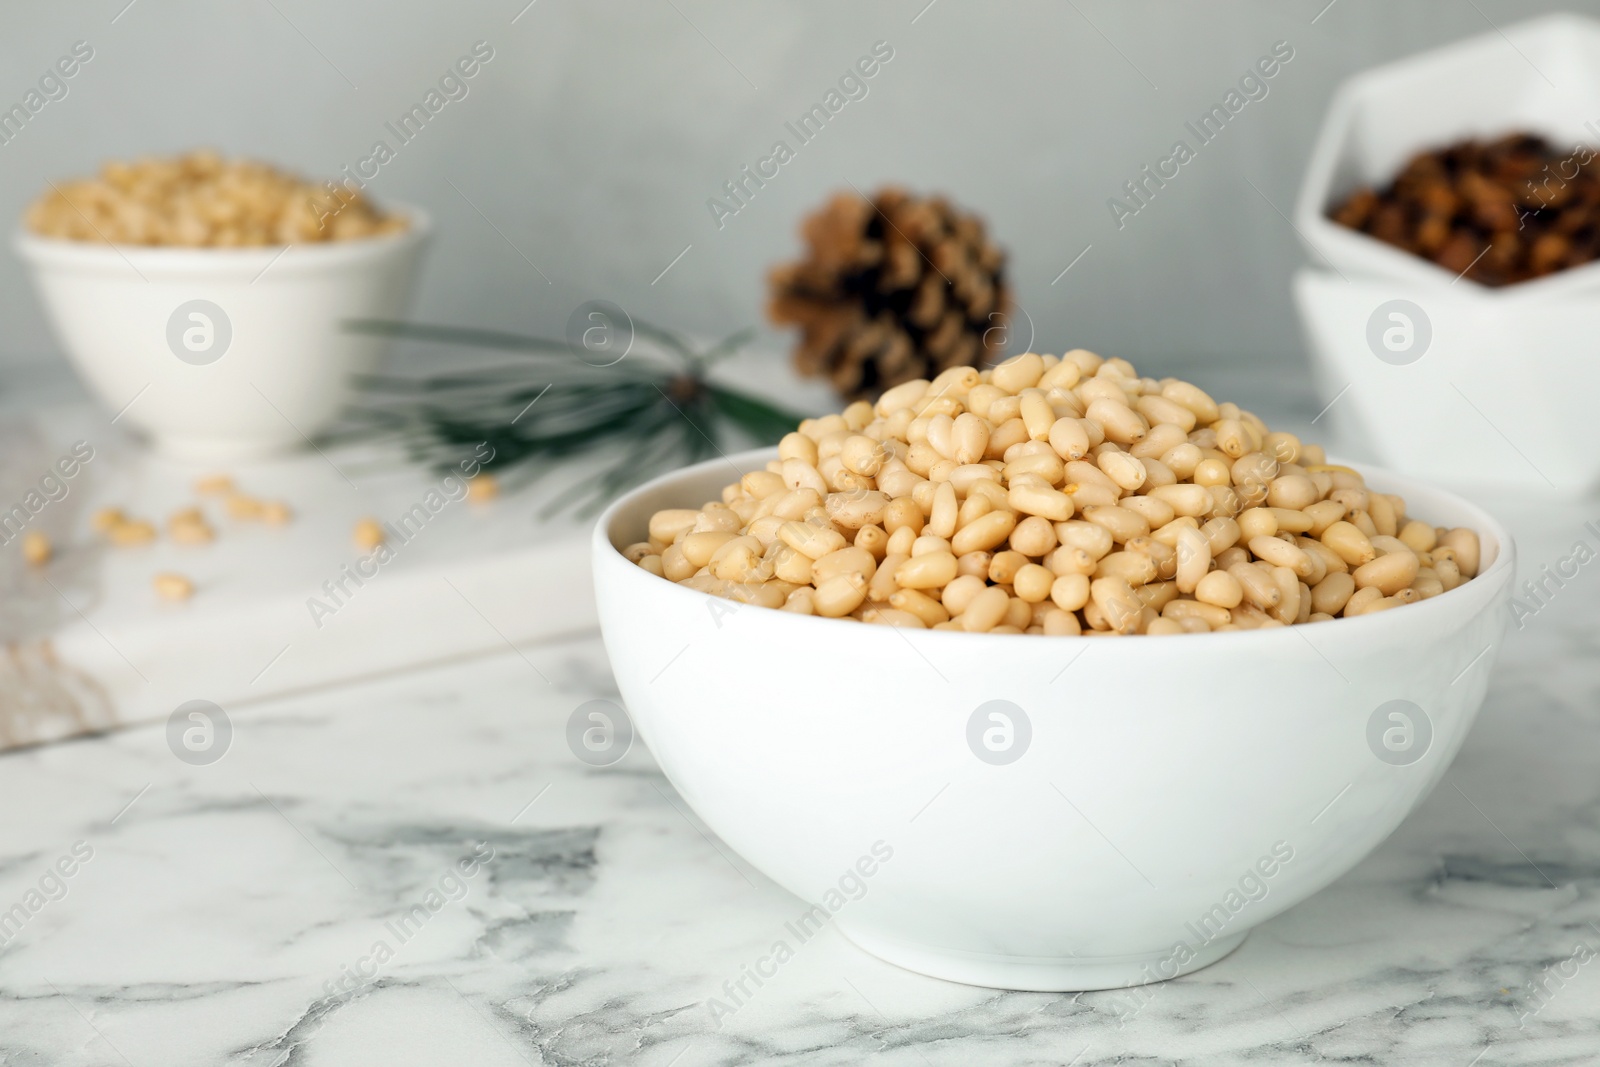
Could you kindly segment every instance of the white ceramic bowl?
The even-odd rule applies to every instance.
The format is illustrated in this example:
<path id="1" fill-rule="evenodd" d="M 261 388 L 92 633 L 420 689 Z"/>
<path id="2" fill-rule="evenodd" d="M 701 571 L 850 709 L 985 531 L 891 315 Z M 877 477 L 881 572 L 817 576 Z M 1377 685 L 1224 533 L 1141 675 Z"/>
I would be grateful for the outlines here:
<path id="1" fill-rule="evenodd" d="M 1386 184 L 1415 153 L 1470 136 L 1492 137 L 1519 129 L 1542 133 L 1558 146 L 1600 145 L 1600 22 L 1556 13 L 1362 72 L 1338 87 L 1313 151 L 1295 211 L 1296 227 L 1319 270 L 1301 271 L 1293 288 L 1322 395 L 1346 440 L 1370 444 L 1384 463 L 1427 478 L 1460 485 L 1512 486 L 1571 496 L 1600 485 L 1600 450 L 1575 447 L 1593 421 L 1586 398 L 1600 390 L 1600 366 L 1590 355 L 1589 339 L 1600 333 L 1600 262 L 1502 288 L 1488 288 L 1327 218 L 1327 212 L 1359 186 Z"/>
<path id="2" fill-rule="evenodd" d="M 197 249 L 97 244 L 18 233 L 13 244 L 30 271 L 59 342 L 82 379 L 108 409 L 149 436 L 158 449 L 179 458 L 207 461 L 248 459 L 300 447 L 333 420 L 349 396 L 351 376 L 372 370 L 386 342 L 380 337 L 352 334 L 341 325 L 348 319 L 402 317 L 431 231 L 428 217 L 416 208 L 394 207 L 411 222 L 403 233 L 364 239 L 269 248 Z"/>
<path id="3" fill-rule="evenodd" d="M 1485 559 L 1480 576 L 1446 595 L 1373 616 L 1265 631 L 1118 639 L 907 631 L 734 604 L 660 579 L 628 562 L 618 550 L 643 538 L 651 512 L 716 500 L 721 486 L 776 455 L 765 450 L 698 465 L 648 483 L 609 507 L 594 532 L 594 578 L 605 642 L 628 714 L 670 781 L 705 822 L 744 859 L 804 900 L 771 936 L 792 950 L 830 923 L 865 950 L 914 971 L 976 985 L 1035 990 L 1101 989 L 1172 977 L 1222 958 L 1249 929 L 1335 881 L 1375 848 L 1438 781 L 1463 741 L 1481 703 L 1503 626 L 1514 548 L 1502 525 L 1466 501 L 1388 473 L 1368 470 L 1370 485 L 1405 495 L 1411 514 L 1480 531 Z M 1013 704 L 979 713 L 979 730 L 1005 727 L 988 712 L 1009 714 L 1016 761 L 994 766 L 968 744 L 975 712 L 993 700 Z M 764 976 L 782 960 L 752 961 Z M 1024 744 L 1018 708 L 1031 725 Z"/>

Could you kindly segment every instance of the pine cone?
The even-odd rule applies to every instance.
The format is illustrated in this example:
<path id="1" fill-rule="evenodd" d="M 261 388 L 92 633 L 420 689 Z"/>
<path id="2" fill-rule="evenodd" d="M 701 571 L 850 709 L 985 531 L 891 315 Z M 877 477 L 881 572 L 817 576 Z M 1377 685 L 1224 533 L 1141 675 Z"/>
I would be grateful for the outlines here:
<path id="1" fill-rule="evenodd" d="M 808 256 L 772 270 L 768 315 L 776 325 L 798 325 L 802 331 L 794 362 L 805 376 L 827 376 L 845 398 L 873 398 L 894 385 L 962 365 L 979 366 L 998 355 L 1005 341 L 1009 295 L 1004 278 L 1004 252 L 988 240 L 981 220 L 961 213 L 941 197 L 918 198 L 893 186 L 879 191 L 870 203 L 854 192 L 841 192 L 801 225 Z"/>

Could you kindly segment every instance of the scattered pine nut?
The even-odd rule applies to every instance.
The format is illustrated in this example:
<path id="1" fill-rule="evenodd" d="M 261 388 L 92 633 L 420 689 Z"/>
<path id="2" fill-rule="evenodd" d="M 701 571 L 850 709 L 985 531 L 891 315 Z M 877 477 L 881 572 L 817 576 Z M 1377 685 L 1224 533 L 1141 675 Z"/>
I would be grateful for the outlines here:
<path id="1" fill-rule="evenodd" d="M 481 502 L 490 500 L 498 496 L 500 488 L 497 479 L 487 472 L 482 472 L 468 481 L 467 499 L 471 502 Z"/>
<path id="2" fill-rule="evenodd" d="M 92 526 L 97 532 L 107 533 L 114 527 L 126 521 L 126 517 L 120 508 L 112 507 L 106 507 L 98 510 L 92 518 Z"/>
<path id="3" fill-rule="evenodd" d="M 211 542 L 215 537 L 214 529 L 200 516 L 190 517 L 181 513 L 170 521 L 168 529 L 169 535 L 174 542 L 182 544 L 201 544 Z"/>
<path id="4" fill-rule="evenodd" d="M 229 515 L 236 519 L 246 521 L 261 519 L 264 505 L 261 501 L 241 493 L 233 493 L 226 498 L 226 505 Z"/>
<path id="5" fill-rule="evenodd" d="M 24 559 L 29 565 L 37 567 L 46 564 L 51 558 L 53 554 L 53 548 L 50 539 L 41 531 L 33 530 L 27 532 L 22 538 L 21 551 Z"/>
<path id="6" fill-rule="evenodd" d="M 194 488 L 197 493 L 204 495 L 215 495 L 229 493 L 234 490 L 234 480 L 228 475 L 217 474 L 203 477 L 195 481 Z"/>
<path id="7" fill-rule="evenodd" d="M 271 501 L 263 504 L 260 513 L 260 518 L 267 523 L 275 525 L 286 525 L 293 519 L 293 512 L 286 503 L 279 501 Z"/>
<path id="8" fill-rule="evenodd" d="M 155 528 L 150 522 L 143 520 L 125 520 L 107 529 L 107 538 L 115 545 L 126 547 L 148 544 L 156 539 L 157 534 Z"/>
<path id="9" fill-rule="evenodd" d="M 189 599 L 193 595 L 194 586 L 191 580 L 182 575 L 169 572 L 155 574 L 153 581 L 154 589 L 160 598 L 167 601 L 181 601 Z"/>
<path id="10" fill-rule="evenodd" d="M 386 542 L 386 535 L 382 526 L 377 520 L 367 516 L 358 521 L 353 532 L 354 540 L 357 547 L 364 551 L 371 551 Z"/>

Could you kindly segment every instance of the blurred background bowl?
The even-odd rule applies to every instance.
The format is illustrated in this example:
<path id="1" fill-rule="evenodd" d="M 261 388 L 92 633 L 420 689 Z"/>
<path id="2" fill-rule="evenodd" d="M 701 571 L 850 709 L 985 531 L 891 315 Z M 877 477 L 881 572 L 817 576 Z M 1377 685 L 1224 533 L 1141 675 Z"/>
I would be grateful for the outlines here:
<path id="1" fill-rule="evenodd" d="M 860 946 L 890 962 L 940 978 L 1000 988 L 1058 990 L 1109 988 L 1175 976 L 1222 958 L 1255 926 L 1323 888 L 1362 861 L 1439 781 L 1475 719 L 1507 617 L 1502 609 L 1515 566 L 1505 529 L 1475 505 L 1407 478 L 1368 470 L 1369 485 L 1405 496 L 1410 514 L 1479 531 L 1484 559 L 1478 578 L 1438 597 L 1375 615 L 1272 630 L 1118 640 L 905 630 L 734 604 L 666 581 L 625 560 L 620 549 L 644 538 L 652 512 L 717 499 L 721 487 L 776 455 L 765 449 L 709 462 L 661 477 L 620 499 L 601 517 L 593 537 L 595 584 L 604 639 L 628 713 L 667 777 L 711 829 L 754 866 L 807 902 Z M 999 766 L 979 755 L 972 730 L 988 726 L 986 707 L 1011 716 L 1018 759 Z M 1385 735 L 1405 712 L 1412 747 L 1396 752 Z"/>
<path id="2" fill-rule="evenodd" d="M 368 238 L 263 248 L 177 248 L 98 244 L 17 233 L 14 244 L 30 272 L 60 346 L 83 381 L 107 409 L 148 436 L 156 448 L 175 458 L 198 461 L 228 461 L 261 457 L 302 446 L 331 423 L 349 398 L 352 376 L 373 370 L 386 343 L 382 338 L 351 333 L 342 324 L 351 319 L 403 317 L 430 234 L 429 217 L 417 208 L 390 204 L 389 210 L 409 220 L 405 232 Z"/>
<path id="3" fill-rule="evenodd" d="M 1559 146 L 1600 145 L 1600 22 L 1561 13 L 1538 18 L 1366 71 L 1339 85 L 1315 145 L 1296 207 L 1296 227 L 1318 268 L 1299 272 L 1293 291 L 1322 400 L 1350 447 L 1369 447 L 1381 462 L 1430 479 L 1462 486 L 1511 486 L 1575 496 L 1600 485 L 1600 452 L 1574 448 L 1594 419 L 1585 398 L 1600 382 L 1588 341 L 1600 328 L 1600 262 L 1498 288 L 1487 287 L 1328 218 L 1329 211 L 1361 186 L 1383 187 L 1415 154 L 1469 137 L 1492 138 L 1517 130 L 1540 134 Z"/>

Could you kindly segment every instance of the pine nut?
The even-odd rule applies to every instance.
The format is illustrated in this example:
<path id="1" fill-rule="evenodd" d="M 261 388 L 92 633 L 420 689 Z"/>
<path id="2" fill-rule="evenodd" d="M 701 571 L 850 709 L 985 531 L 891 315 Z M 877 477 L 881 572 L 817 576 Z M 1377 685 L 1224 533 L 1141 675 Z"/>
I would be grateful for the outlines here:
<path id="1" fill-rule="evenodd" d="M 1184 593 L 1194 593 L 1200 582 L 1209 572 L 1212 564 L 1212 554 L 1209 541 L 1196 529 L 1184 529 L 1179 531 L 1176 546 L 1176 567 L 1174 576 L 1178 590 Z"/>
<path id="2" fill-rule="evenodd" d="M 815 442 L 804 434 L 797 432 L 790 432 L 781 439 L 778 448 L 779 459 L 797 459 L 814 466 L 819 459 Z"/>
<path id="3" fill-rule="evenodd" d="M 1202 390 L 1190 383 L 1174 380 L 1164 383 L 1161 392 L 1162 396 L 1175 402 L 1194 413 L 1199 423 L 1208 425 L 1220 418 L 1218 406 L 1214 400 Z"/>
<path id="4" fill-rule="evenodd" d="M 1346 602 L 1343 612 L 1344 617 L 1353 617 L 1364 613 L 1373 605 L 1383 599 L 1382 590 L 1374 586 L 1357 590 Z"/>
<path id="5" fill-rule="evenodd" d="M 1081 422 L 1077 418 L 1065 417 L 1057 419 L 1051 428 L 1048 439 L 1052 447 L 1063 460 L 1078 460 L 1087 455 L 1091 446 L 1089 436 Z"/>
<path id="6" fill-rule="evenodd" d="M 982 516 L 967 526 L 958 530 L 951 539 L 952 550 L 958 555 L 974 551 L 990 550 L 1003 543 L 1010 535 L 1016 524 L 1016 518 L 1012 513 L 995 511 Z"/>
<path id="7" fill-rule="evenodd" d="M 869 552 L 854 546 L 840 549 L 813 562 L 813 581 L 820 586 L 825 580 L 840 574 L 855 572 L 870 580 L 875 574 L 877 567 L 876 561 Z M 719 573 L 718 577 L 726 577 Z"/>
<path id="8" fill-rule="evenodd" d="M 881 468 L 885 458 L 877 441 L 861 435 L 854 435 L 846 440 L 840 454 L 841 461 L 847 469 L 859 475 L 868 476 L 875 476 Z"/>
<path id="9" fill-rule="evenodd" d="M 1091 581 L 1091 600 L 1103 616 L 1109 628 L 1119 633 L 1131 633 L 1136 631 L 1144 607 L 1125 580 L 1119 577 L 1102 577 Z"/>
<path id="10" fill-rule="evenodd" d="M 1321 500 L 1302 510 L 1313 522 L 1307 532 L 1319 539 L 1330 525 L 1345 518 L 1348 511 L 1346 505 L 1330 500 Z"/>
<path id="11" fill-rule="evenodd" d="M 957 576 L 956 556 L 946 550 L 912 557 L 900 564 L 894 573 L 894 581 L 903 588 L 922 589 L 942 588 Z"/>
<path id="12" fill-rule="evenodd" d="M 784 524 L 779 531 L 780 540 L 814 560 L 845 547 L 846 542 L 843 535 L 828 527 L 820 527 L 804 522 L 791 521 Z M 685 552 L 693 562 L 696 554 L 688 549 L 686 537 Z"/>
<path id="13" fill-rule="evenodd" d="M 1358 588 L 1378 587 L 1385 596 L 1391 596 L 1410 585 L 1418 576 L 1419 564 L 1417 556 L 1408 549 L 1401 552 L 1394 552 L 1380 556 L 1355 569 L 1352 576 Z"/>
<path id="14" fill-rule="evenodd" d="M 1088 405 L 1086 414 L 1103 428 L 1106 438 L 1121 444 L 1130 444 L 1141 440 L 1149 430 L 1144 418 L 1125 404 L 1109 398 L 1101 398 L 1093 401 Z"/>
<path id="15" fill-rule="evenodd" d="M 829 578 L 816 588 L 813 599 L 815 613 L 827 617 L 842 617 L 854 611 L 865 599 L 868 581 L 859 573 L 851 572 Z"/>
<path id="16" fill-rule="evenodd" d="M 1430 552 L 1439 543 L 1435 529 L 1428 524 L 1419 520 L 1410 520 L 1398 533 L 1398 538 L 1414 551 L 1418 553 Z"/>
<path id="17" fill-rule="evenodd" d="M 1059 522 L 1070 519 L 1076 506 L 1072 497 L 1046 485 L 1015 484 L 1009 489 L 1008 500 L 1011 507 L 1025 515 L 1038 516 L 1046 520 Z"/>
<path id="18" fill-rule="evenodd" d="M 23 536 L 21 543 L 21 553 L 24 560 L 29 566 L 40 567 L 47 563 L 53 555 L 53 547 L 48 536 L 39 530 L 29 530 Z"/>
<path id="19" fill-rule="evenodd" d="M 949 612 L 936 600 L 919 591 L 910 589 L 899 589 L 889 597 L 889 602 L 892 607 L 915 616 L 927 627 L 932 627 L 946 621 L 950 618 Z"/>
<path id="20" fill-rule="evenodd" d="M 1228 567 L 1227 572 L 1239 583 L 1242 597 L 1251 604 L 1264 610 L 1271 610 L 1281 602 L 1282 592 L 1266 572 L 1254 563 L 1240 562 Z"/>
<path id="21" fill-rule="evenodd" d="M 969 632 L 985 632 L 1000 624 L 1005 619 L 1010 599 L 1005 590 L 997 586 L 991 586 L 984 589 L 973 598 L 959 617 L 963 629 Z"/>
<path id="22" fill-rule="evenodd" d="M 1036 515 L 1029 515 L 1018 522 L 1009 539 L 1011 547 L 1025 556 L 1033 558 L 1041 558 L 1049 554 L 1059 543 L 1053 526 L 1047 518 Z"/>
<path id="23" fill-rule="evenodd" d="M 1257 558 L 1275 566 L 1287 567 L 1300 577 L 1306 577 L 1314 571 L 1314 565 L 1304 551 L 1294 544 L 1274 537 L 1259 536 L 1248 539 L 1247 547 Z"/>
<path id="24" fill-rule="evenodd" d="M 1197 421 L 1196 413 L 1171 399 L 1160 395 L 1143 395 L 1136 401 L 1135 410 L 1145 417 L 1153 426 L 1159 424 L 1172 424 L 1177 426 L 1185 435 L 1194 429 Z"/>
<path id="25" fill-rule="evenodd" d="M 1258 537 L 1274 537 L 1278 531 L 1277 516 L 1269 508 L 1249 508 L 1238 516 L 1238 522 L 1241 540 L 1247 543 L 1252 539 Z"/>
<path id="26" fill-rule="evenodd" d="M 1178 599 L 1170 602 L 1161 610 L 1161 617 L 1176 619 L 1180 621 L 1187 617 L 1197 618 L 1205 622 L 1212 629 L 1233 622 L 1233 614 L 1231 610 L 1199 601 Z"/>
<path id="27" fill-rule="evenodd" d="M 1099 455 L 1097 462 L 1100 470 L 1123 490 L 1131 492 L 1143 485 L 1147 477 L 1144 465 L 1139 459 L 1127 453 L 1118 451 L 1108 451 Z"/>
<path id="28" fill-rule="evenodd" d="M 188 599 L 193 595 L 194 586 L 191 580 L 182 575 L 174 573 L 158 573 L 153 580 L 154 589 L 160 598 L 169 601 L 179 601 Z"/>
<path id="29" fill-rule="evenodd" d="M 1302 606 L 1302 586 L 1296 573 L 1287 567 L 1275 566 L 1272 570 L 1272 579 L 1280 594 L 1280 602 L 1271 613 L 1280 621 L 1290 625 L 1298 620 Z M 1309 603 L 1306 608 L 1309 613 Z"/>
<path id="30" fill-rule="evenodd" d="M 885 391 L 875 406 L 876 413 L 880 416 L 886 416 L 901 408 L 908 408 L 928 392 L 929 381 L 921 379 L 916 379 L 891 388 Z"/>
<path id="31" fill-rule="evenodd" d="M 1196 600 L 1226 609 L 1237 607 L 1243 599 L 1243 590 L 1238 580 L 1227 571 L 1218 570 L 1207 573 L 1199 580 L 1194 591 Z"/>
<path id="32" fill-rule="evenodd" d="M 1199 517 L 1208 515 L 1215 505 L 1212 495 L 1203 487 L 1191 484 L 1176 484 L 1156 487 L 1148 494 L 1166 503 L 1172 507 L 1177 515 Z"/>
<path id="33" fill-rule="evenodd" d="M 883 522 L 890 498 L 884 493 L 873 490 L 857 490 L 849 493 L 831 493 L 826 497 L 825 506 L 829 518 L 838 526 L 852 530 Z"/>
<path id="34" fill-rule="evenodd" d="M 1323 532 L 1319 540 L 1353 568 L 1358 567 L 1373 560 L 1377 554 L 1366 534 L 1350 522 L 1343 520 L 1330 524 Z"/>
<path id="35" fill-rule="evenodd" d="M 1477 576 L 1480 567 L 1481 553 L 1480 541 L 1476 532 L 1466 528 L 1456 528 L 1448 531 L 1439 538 L 1440 543 L 1454 551 L 1456 557 L 1455 561 L 1462 576 L 1469 579 Z"/>
<path id="36" fill-rule="evenodd" d="M 1368 512 L 1379 535 L 1393 537 L 1397 532 L 1396 513 L 1391 501 L 1384 494 L 1370 493 Z"/>

